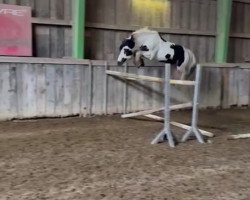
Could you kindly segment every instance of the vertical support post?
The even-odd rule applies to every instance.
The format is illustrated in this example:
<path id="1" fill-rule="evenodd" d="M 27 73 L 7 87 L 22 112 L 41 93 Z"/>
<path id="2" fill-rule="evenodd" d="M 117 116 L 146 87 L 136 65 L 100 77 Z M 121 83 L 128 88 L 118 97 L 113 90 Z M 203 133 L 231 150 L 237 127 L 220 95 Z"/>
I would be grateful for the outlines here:
<path id="1" fill-rule="evenodd" d="M 196 74 L 195 79 L 196 79 L 195 83 L 194 92 L 193 102 L 192 119 L 192 124 L 190 130 L 188 130 L 186 134 L 183 136 L 182 141 L 184 143 L 193 132 L 199 142 L 201 143 L 205 143 L 204 142 L 203 138 L 199 130 L 197 125 L 198 119 L 198 114 L 199 98 L 200 92 L 201 74 L 201 67 L 199 63 L 196 68 Z"/>
<path id="2" fill-rule="evenodd" d="M 127 87 L 128 89 L 127 80 L 123 80 L 125 81 L 123 92 L 123 114 L 126 114 L 127 112 L 127 96 L 128 91 Z M 128 66 L 127 61 L 124 66 L 124 70 L 126 74 L 128 70 Z"/>
<path id="3" fill-rule="evenodd" d="M 85 17 L 85 0 L 74 0 L 73 3 L 73 42 L 72 40 L 73 48 L 73 58 L 79 59 L 83 59 L 84 57 L 84 41 Z"/>
<path id="4" fill-rule="evenodd" d="M 89 78 L 89 82 L 88 95 L 89 96 L 88 99 L 88 114 L 91 115 L 92 115 L 92 107 L 93 93 L 92 94 L 93 86 L 93 70 L 91 61 L 89 61 L 89 75 L 88 73 Z"/>
<path id="5" fill-rule="evenodd" d="M 108 63 L 109 62 L 105 61 L 105 73 L 104 88 L 104 105 L 103 103 L 104 109 L 104 113 L 106 116 L 108 112 L 107 109 L 108 94 L 108 74 L 107 76 L 106 72 L 108 69 Z"/>
<path id="6" fill-rule="evenodd" d="M 164 127 L 163 131 L 161 131 L 151 143 L 151 144 L 155 144 L 166 138 L 167 139 L 170 146 L 171 147 L 175 147 L 175 144 L 174 140 L 170 127 L 170 93 L 171 95 L 170 89 L 171 91 L 170 84 L 171 66 L 170 64 L 165 64 L 165 72 L 164 91 Z"/>
<path id="7" fill-rule="evenodd" d="M 226 62 L 227 58 L 228 48 L 229 37 L 230 25 L 231 16 L 232 4 L 232 0 L 217 0 L 217 34 L 216 39 L 215 58 L 215 62 L 220 63 Z"/>

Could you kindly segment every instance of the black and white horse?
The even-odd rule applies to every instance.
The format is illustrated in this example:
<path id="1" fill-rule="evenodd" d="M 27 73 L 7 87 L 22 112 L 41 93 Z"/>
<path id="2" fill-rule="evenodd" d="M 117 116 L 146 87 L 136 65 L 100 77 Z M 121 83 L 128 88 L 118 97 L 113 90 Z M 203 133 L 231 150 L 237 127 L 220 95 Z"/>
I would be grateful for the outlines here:
<path id="1" fill-rule="evenodd" d="M 156 60 L 160 62 L 168 63 L 176 65 L 177 70 L 181 72 L 181 79 L 186 79 L 192 72 L 196 65 L 196 59 L 192 51 L 182 46 L 165 40 L 161 37 L 157 31 L 150 30 L 147 28 L 143 28 L 132 33 L 131 36 L 124 40 L 120 46 L 120 53 L 118 57 L 118 65 L 121 65 L 131 58 L 135 58 L 134 59 L 135 64 L 139 67 L 144 65 L 143 58 L 151 60 Z"/>

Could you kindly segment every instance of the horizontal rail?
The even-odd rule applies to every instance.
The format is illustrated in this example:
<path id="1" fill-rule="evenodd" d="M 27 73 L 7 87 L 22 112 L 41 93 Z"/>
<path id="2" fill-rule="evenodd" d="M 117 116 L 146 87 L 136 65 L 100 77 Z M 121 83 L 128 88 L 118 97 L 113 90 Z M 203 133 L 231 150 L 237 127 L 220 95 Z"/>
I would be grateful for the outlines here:
<path id="1" fill-rule="evenodd" d="M 201 67 L 217 68 L 233 68 L 246 69 L 250 68 L 250 63 L 200 63 Z"/>
<path id="2" fill-rule="evenodd" d="M 109 75 L 116 76 L 129 80 L 141 80 L 154 82 L 163 83 L 164 81 L 164 79 L 158 77 L 154 77 L 142 75 L 139 75 L 127 73 L 114 71 L 106 70 L 106 73 Z M 179 85 L 193 86 L 195 83 L 194 81 L 178 80 L 170 80 L 170 84 Z"/>
<path id="3" fill-rule="evenodd" d="M 103 60 L 99 60 L 79 59 L 75 59 L 70 57 L 60 58 L 55 58 L 35 57 L 22 57 L 4 56 L 0 56 L 0 63 L 21 63 L 40 64 L 55 64 L 74 65 L 87 65 L 91 62 L 92 65 L 95 66 L 101 66 L 105 67 L 106 62 L 108 65 L 109 66 L 117 66 L 117 61 L 113 60 L 107 60 L 109 61 Z M 148 62 L 146 67 L 162 67 L 165 66 L 160 63 L 156 63 Z M 131 63 L 128 63 L 128 66 L 135 66 Z"/>
<path id="4" fill-rule="evenodd" d="M 91 62 L 92 66 L 102 66 L 104 67 L 106 62 L 108 63 L 108 66 L 117 66 L 117 61 L 113 60 L 105 61 L 106 60 L 94 60 L 82 59 L 64 58 L 53 58 L 33 57 L 20 57 L 4 56 L 0 56 L 0 63 L 20 63 L 41 64 L 54 64 L 75 65 L 87 65 Z M 199 64 L 203 67 L 216 68 L 233 68 L 246 69 L 250 68 L 250 59 L 246 59 L 246 63 L 220 63 L 222 64 L 214 63 L 203 63 Z M 149 63 L 146 67 L 163 67 L 164 65 L 157 63 Z M 131 63 L 127 66 L 135 66 Z M 182 81 L 181 80 L 177 80 L 178 82 Z M 155 77 L 153 77 L 159 79 L 161 78 Z M 161 82 L 163 81 L 158 81 Z"/>
<path id="5" fill-rule="evenodd" d="M 139 116 L 150 114 L 156 112 L 158 112 L 164 110 L 164 107 L 160 107 L 162 108 L 159 108 L 147 110 L 136 112 L 134 113 L 124 114 L 120 117 L 124 118 L 127 118 Z M 170 110 L 176 110 L 185 108 L 189 108 L 192 107 L 192 102 L 188 102 L 188 103 L 179 104 L 170 106 Z"/>
<path id="6" fill-rule="evenodd" d="M 67 20 L 54 19 L 46 18 L 42 18 L 32 17 L 31 22 L 34 24 L 44 25 L 59 26 L 71 27 L 72 26 L 72 22 Z"/>
<path id="7" fill-rule="evenodd" d="M 170 34 L 185 35 L 191 35 L 206 36 L 215 37 L 216 35 L 216 33 L 212 31 L 204 31 L 185 29 L 168 28 L 156 27 L 150 27 L 150 28 L 159 32 L 160 33 Z M 142 26 L 128 25 L 116 25 L 100 23 L 86 23 L 86 28 L 100 29 L 118 31 L 126 31 L 131 32 L 139 29 L 143 27 Z"/>
<path id="8" fill-rule="evenodd" d="M 228 139 L 232 139 L 230 140 L 237 139 L 243 139 L 250 138 L 250 133 L 248 133 L 244 134 L 232 135 L 228 136 Z"/>

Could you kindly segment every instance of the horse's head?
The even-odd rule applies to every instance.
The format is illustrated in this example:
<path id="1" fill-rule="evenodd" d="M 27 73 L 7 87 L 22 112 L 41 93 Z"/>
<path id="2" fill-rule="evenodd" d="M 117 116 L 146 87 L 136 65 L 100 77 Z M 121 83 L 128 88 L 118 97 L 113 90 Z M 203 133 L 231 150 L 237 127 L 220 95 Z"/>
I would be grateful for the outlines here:
<path id="1" fill-rule="evenodd" d="M 130 37 L 124 40 L 120 46 L 119 51 L 120 49 L 120 55 L 119 53 L 118 59 L 117 61 L 119 66 L 123 65 L 123 63 L 124 63 L 128 60 L 132 58 L 135 50 L 135 42 L 133 36 L 130 36 Z"/>

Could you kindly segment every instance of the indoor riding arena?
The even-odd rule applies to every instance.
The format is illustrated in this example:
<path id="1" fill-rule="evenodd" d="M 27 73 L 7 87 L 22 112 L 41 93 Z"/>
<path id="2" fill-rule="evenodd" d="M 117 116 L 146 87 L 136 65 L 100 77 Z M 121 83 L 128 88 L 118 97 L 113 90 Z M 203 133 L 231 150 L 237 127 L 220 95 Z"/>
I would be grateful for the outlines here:
<path id="1" fill-rule="evenodd" d="M 73 0 L 0 0 L 0 200 L 184 200 L 250 200 L 250 0 Z M 189 77 L 182 80 L 179 64 L 182 58 L 184 70 L 189 70 Z M 189 55 L 195 55 L 195 63 L 190 71 L 186 63 Z M 157 59 L 162 51 L 166 60 Z"/>

